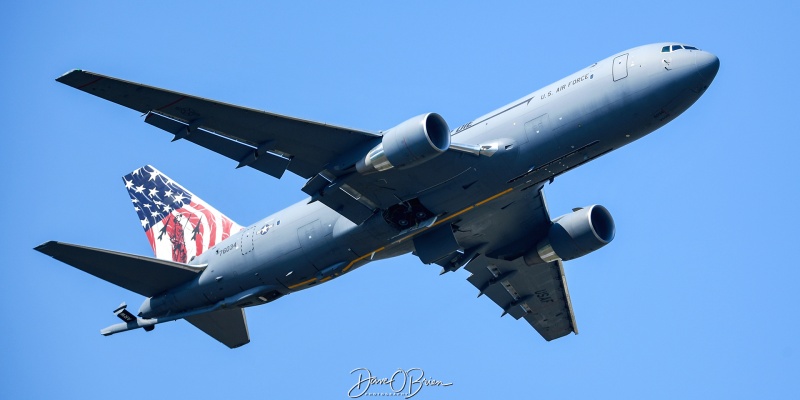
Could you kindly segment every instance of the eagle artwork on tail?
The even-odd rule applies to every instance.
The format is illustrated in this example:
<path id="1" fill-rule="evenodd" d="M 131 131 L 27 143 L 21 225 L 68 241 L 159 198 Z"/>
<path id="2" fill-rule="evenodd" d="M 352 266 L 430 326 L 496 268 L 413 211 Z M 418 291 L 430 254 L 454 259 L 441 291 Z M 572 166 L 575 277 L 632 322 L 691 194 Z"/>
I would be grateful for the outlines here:
<path id="1" fill-rule="evenodd" d="M 165 224 L 161 230 L 157 240 L 162 240 L 163 235 L 166 233 L 169 237 L 172 248 L 172 261 L 186 263 L 187 259 L 187 253 L 182 225 L 179 220 L 180 215 L 176 216 L 170 214 L 165 221 Z M 193 232 L 197 232 L 199 225 L 194 228 Z M 194 241 L 196 234 L 192 238 Z"/>
<path id="2" fill-rule="evenodd" d="M 243 228 L 221 213 L 150 165 L 146 165 L 123 177 L 124 182 L 142 226 L 157 258 L 185 263 L 239 231 Z"/>

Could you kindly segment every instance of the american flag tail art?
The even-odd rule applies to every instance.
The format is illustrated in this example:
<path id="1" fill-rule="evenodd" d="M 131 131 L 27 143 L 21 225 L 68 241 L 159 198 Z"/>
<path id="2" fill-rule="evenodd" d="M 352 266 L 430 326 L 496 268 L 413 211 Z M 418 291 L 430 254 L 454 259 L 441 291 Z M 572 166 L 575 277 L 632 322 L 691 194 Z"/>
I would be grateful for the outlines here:
<path id="1" fill-rule="evenodd" d="M 240 231 L 242 227 L 190 192 L 152 166 L 146 165 L 123 177 L 124 183 L 156 258 L 186 263 L 231 235 Z"/>

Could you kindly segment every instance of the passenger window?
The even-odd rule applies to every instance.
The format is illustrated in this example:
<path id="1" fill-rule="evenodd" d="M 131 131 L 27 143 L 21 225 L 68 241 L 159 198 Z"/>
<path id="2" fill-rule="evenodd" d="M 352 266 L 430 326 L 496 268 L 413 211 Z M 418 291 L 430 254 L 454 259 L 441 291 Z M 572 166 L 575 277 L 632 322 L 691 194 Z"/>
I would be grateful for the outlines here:
<path id="1" fill-rule="evenodd" d="M 662 52 L 670 52 L 670 46 L 664 46 L 661 51 Z"/>
<path id="2" fill-rule="evenodd" d="M 672 51 L 674 51 L 682 49 L 682 46 L 678 45 L 672 45 Z"/>

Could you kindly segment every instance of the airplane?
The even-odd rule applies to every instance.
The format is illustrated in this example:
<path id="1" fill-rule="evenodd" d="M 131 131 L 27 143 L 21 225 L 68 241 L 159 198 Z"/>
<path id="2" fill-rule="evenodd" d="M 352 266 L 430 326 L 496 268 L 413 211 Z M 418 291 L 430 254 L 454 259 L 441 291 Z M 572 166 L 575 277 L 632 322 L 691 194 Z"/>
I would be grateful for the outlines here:
<path id="1" fill-rule="evenodd" d="M 441 115 L 432 112 L 413 117 L 385 131 L 373 132 L 325 124 L 228 104 L 80 70 L 71 70 L 56 81 L 140 112 L 145 122 L 170 133 L 173 140 L 187 140 L 234 160 L 238 168 L 249 167 L 279 179 L 287 170 L 307 180 L 301 190 L 310 197 L 248 226 L 239 225 L 149 164 L 122 178 L 156 258 L 53 241 L 35 247 L 37 251 L 145 297 L 135 316 L 123 302 L 114 312 L 123 322 L 101 330 L 103 336 L 141 328 L 150 332 L 157 324 L 183 319 L 232 349 L 250 342 L 244 308 L 268 303 L 349 273 L 373 261 L 413 253 L 422 263 L 440 265 L 443 274 L 464 268 L 471 274 L 467 280 L 502 309 L 502 315 L 525 320 L 547 341 L 578 332 L 562 263 L 589 254 L 612 241 L 617 230 L 610 212 L 600 204 L 576 208 L 570 213 L 551 220 L 542 187 L 562 174 L 647 135 L 676 118 L 703 95 L 717 74 L 720 62 L 714 54 L 679 42 L 648 44 L 617 53 L 523 97 L 451 130 Z"/>

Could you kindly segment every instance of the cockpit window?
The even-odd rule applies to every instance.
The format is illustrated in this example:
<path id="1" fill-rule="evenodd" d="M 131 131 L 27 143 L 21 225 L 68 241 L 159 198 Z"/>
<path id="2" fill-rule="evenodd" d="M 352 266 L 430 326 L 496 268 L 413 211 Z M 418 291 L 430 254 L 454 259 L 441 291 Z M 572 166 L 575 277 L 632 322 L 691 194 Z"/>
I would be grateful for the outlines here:
<path id="1" fill-rule="evenodd" d="M 662 47 L 662 48 L 661 52 L 666 53 L 683 49 L 692 50 L 700 50 L 697 48 L 692 46 L 684 45 L 669 45 Z"/>

